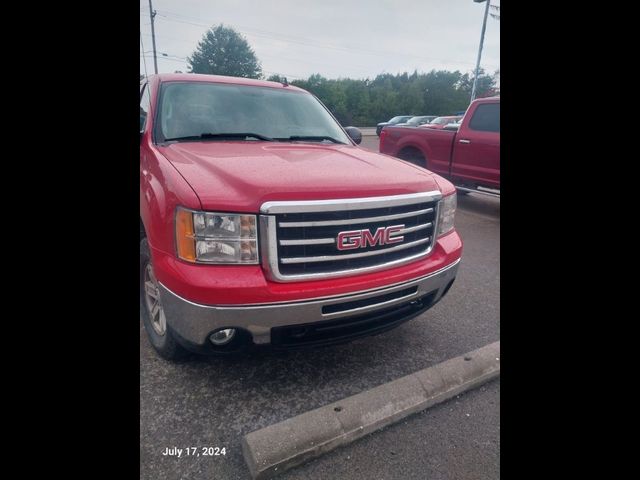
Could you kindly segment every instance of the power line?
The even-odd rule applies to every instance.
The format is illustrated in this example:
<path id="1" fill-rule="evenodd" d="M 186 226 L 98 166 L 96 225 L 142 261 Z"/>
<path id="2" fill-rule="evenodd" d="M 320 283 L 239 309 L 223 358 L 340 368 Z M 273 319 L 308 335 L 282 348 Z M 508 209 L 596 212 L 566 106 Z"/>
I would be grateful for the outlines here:
<path id="1" fill-rule="evenodd" d="M 170 36 L 162 34 L 163 35 L 156 35 L 156 38 L 166 39 L 189 44 L 193 46 L 194 42 L 180 38 Z M 146 36 L 150 37 L 152 35 L 145 33 L 144 36 Z"/>
<path id="2" fill-rule="evenodd" d="M 145 77 L 148 77 L 146 62 L 146 60 L 144 56 L 144 47 L 142 37 L 142 33 L 140 30 L 140 40 L 142 52 L 143 63 L 144 65 Z"/>
<path id="3" fill-rule="evenodd" d="M 448 61 L 443 59 L 437 59 L 430 57 L 424 57 L 411 54 L 405 54 L 397 52 L 392 52 L 376 51 L 353 47 L 349 48 L 317 43 L 303 37 L 296 37 L 284 35 L 273 32 L 236 25 L 238 28 L 242 29 L 244 34 L 284 42 L 293 43 L 316 48 L 330 49 L 354 54 L 361 52 L 370 55 L 385 57 L 389 55 L 400 56 L 417 59 L 425 61 L 435 61 L 443 64 L 460 65 L 475 65 L 471 62 Z M 164 10 L 162 10 L 156 15 L 164 20 L 206 28 L 211 25 L 198 22 L 190 21 L 175 17 L 194 18 Z M 495 65 L 491 65 L 487 64 L 487 66 L 497 67 Z M 306 40 L 301 41 L 296 39 Z"/>
<path id="4" fill-rule="evenodd" d="M 310 65 L 314 65 L 320 67 L 326 68 L 332 66 L 330 63 L 326 62 L 311 60 L 305 58 L 304 60 L 296 58 L 284 57 L 280 55 L 273 55 L 269 54 L 261 53 L 260 58 L 283 60 L 298 63 L 302 63 Z M 185 43 L 192 44 L 194 43 L 183 39 L 179 39 L 174 37 L 170 37 L 163 35 L 156 35 L 156 38 L 173 40 Z M 364 69 L 370 68 L 368 66 L 359 64 L 355 64 L 350 62 L 349 67 L 358 67 Z M 150 34 L 142 34 L 149 37 L 150 37 Z M 163 52 L 158 52 L 159 54 Z"/>
<path id="5" fill-rule="evenodd" d="M 154 69 L 156 74 L 158 73 L 156 53 L 155 33 L 154 26 L 154 20 L 156 13 L 153 9 L 152 4 L 152 0 L 149 0 L 149 9 L 151 21 L 151 25 L 152 43 L 153 49 Z"/>
<path id="6" fill-rule="evenodd" d="M 264 71 L 263 72 L 268 74 L 275 75 L 283 76 L 288 78 L 304 80 L 306 78 L 305 77 L 297 75 L 290 74 L 281 72 L 267 71 L 262 70 Z"/>
<path id="7" fill-rule="evenodd" d="M 185 56 L 183 56 L 171 54 L 164 52 L 156 52 L 158 53 L 164 57 L 172 57 L 178 59 L 185 60 L 188 58 Z M 151 54 L 154 52 L 152 51 L 144 51 L 141 53 L 146 54 Z"/>
<path id="8" fill-rule="evenodd" d="M 284 35 L 257 29 L 251 29 L 247 27 L 237 26 L 248 31 L 264 32 L 266 33 L 249 33 L 241 32 L 251 36 L 260 37 L 281 42 L 286 42 L 295 43 L 316 48 L 322 48 L 342 51 L 353 54 L 355 49 L 297 41 L 291 38 L 298 38 L 305 39 L 302 37 L 296 37 Z M 154 17 L 161 17 L 162 20 L 201 27 L 209 27 L 209 24 L 194 22 L 174 17 L 194 18 L 164 10 L 159 11 L 154 11 Z M 262 56 L 311 64 L 319 65 L 326 67 L 327 63 L 311 62 L 304 60 L 296 60 L 284 58 L 283 57 L 264 54 Z M 451 62 L 441 59 L 437 60 L 430 57 L 429 61 L 437 61 L 443 64 L 466 64 L 473 65 L 469 62 Z M 416 58 L 427 61 L 427 57 L 421 57 L 409 54 L 400 54 L 396 52 L 394 55 Z M 372 55 L 385 56 L 385 52 L 376 52 L 368 50 L 358 49 Z M 160 38 L 167 38 L 186 43 L 193 43 L 183 39 L 179 39 L 174 37 L 162 36 Z M 500 68 L 498 66 L 490 64 L 484 64 L 488 67 Z M 353 65 L 363 68 L 369 68 L 362 65 Z M 181 61 L 183 57 L 173 56 Z M 288 75 L 293 78 L 297 77 L 304 78 L 294 75 Z M 269 72 L 265 70 L 265 73 L 275 73 Z M 144 35 L 150 36 L 148 33 Z"/>
<path id="9" fill-rule="evenodd" d="M 313 62 L 309 62 L 305 60 L 293 59 L 285 57 L 264 54 L 260 57 L 272 58 L 281 60 L 285 60 L 298 63 L 304 63 L 319 66 L 325 67 L 328 65 L 325 63 Z M 165 52 L 157 51 L 158 58 L 174 58 L 180 60 L 186 59 L 188 57 L 179 55 L 169 54 Z M 296 79 L 303 79 L 308 77 L 297 75 L 280 73 L 271 71 L 263 70 L 264 73 L 271 74 L 285 75 L 288 77 Z M 152 51 L 145 51 L 142 53 L 147 54 L 153 53 Z M 361 68 L 368 68 L 365 66 L 360 66 Z"/>
<path id="10" fill-rule="evenodd" d="M 187 64 L 187 62 L 185 59 L 171 58 L 162 56 L 162 57 L 157 58 L 160 60 L 166 60 L 170 61 L 183 63 Z M 154 56 L 152 55 L 140 55 L 140 57 L 147 57 L 151 58 Z"/>

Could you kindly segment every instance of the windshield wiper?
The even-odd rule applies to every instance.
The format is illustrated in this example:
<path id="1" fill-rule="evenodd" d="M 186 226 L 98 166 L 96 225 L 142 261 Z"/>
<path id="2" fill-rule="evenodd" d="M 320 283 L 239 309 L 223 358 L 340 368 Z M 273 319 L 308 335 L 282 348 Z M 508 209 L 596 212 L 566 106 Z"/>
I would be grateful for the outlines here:
<path id="1" fill-rule="evenodd" d="M 332 137 L 328 136 L 302 136 L 296 135 L 285 138 L 275 138 L 275 140 L 282 141 L 320 141 L 327 140 L 339 144 L 346 144 Z"/>
<path id="2" fill-rule="evenodd" d="M 184 136 L 180 137 L 166 138 L 165 142 L 173 141 L 206 140 L 214 140 L 218 139 L 222 140 L 231 139 L 242 139 L 253 138 L 264 141 L 275 141 L 274 139 L 266 136 L 254 133 L 203 133 L 199 135 Z"/>

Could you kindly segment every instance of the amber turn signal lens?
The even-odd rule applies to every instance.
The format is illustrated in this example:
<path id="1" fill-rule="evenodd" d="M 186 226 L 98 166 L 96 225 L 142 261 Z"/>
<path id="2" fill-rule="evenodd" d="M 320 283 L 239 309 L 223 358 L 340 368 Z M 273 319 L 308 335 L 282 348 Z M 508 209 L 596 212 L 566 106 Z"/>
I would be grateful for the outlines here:
<path id="1" fill-rule="evenodd" d="M 177 251 L 179 258 L 187 261 L 194 262 L 196 261 L 195 245 L 193 219 L 193 212 L 186 210 L 178 209 L 176 217 L 176 233 Z"/>

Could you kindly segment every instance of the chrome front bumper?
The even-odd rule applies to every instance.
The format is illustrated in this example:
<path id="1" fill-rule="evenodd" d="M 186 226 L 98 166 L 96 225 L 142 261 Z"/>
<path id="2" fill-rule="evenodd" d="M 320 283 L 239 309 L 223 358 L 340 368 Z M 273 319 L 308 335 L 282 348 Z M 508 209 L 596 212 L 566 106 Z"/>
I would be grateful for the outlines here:
<path id="1" fill-rule="evenodd" d="M 343 295 L 284 303 L 235 306 L 212 306 L 197 304 L 178 296 L 160 283 L 161 298 L 169 327 L 187 342 L 200 346 L 207 344 L 209 335 L 214 331 L 221 328 L 239 328 L 247 331 L 252 335 L 254 344 L 271 344 L 271 328 L 336 320 L 388 309 L 393 306 L 402 306 L 435 291 L 434 304 L 443 296 L 446 288 L 456 276 L 460 259 L 449 265 L 424 277 L 386 287 Z M 409 294 L 394 297 L 393 293 L 411 288 L 418 287 Z M 358 307 L 350 306 L 340 309 L 339 305 L 358 301 Z M 391 300 L 383 299 L 377 302 L 375 297 L 393 297 Z"/>

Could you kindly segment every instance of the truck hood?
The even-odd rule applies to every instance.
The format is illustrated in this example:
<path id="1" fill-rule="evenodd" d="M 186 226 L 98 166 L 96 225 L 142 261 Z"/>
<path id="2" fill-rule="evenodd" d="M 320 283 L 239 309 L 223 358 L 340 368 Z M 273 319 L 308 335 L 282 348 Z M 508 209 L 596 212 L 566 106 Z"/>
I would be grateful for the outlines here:
<path id="1" fill-rule="evenodd" d="M 313 200 L 394 195 L 439 190 L 438 184 L 431 173 L 421 168 L 392 157 L 349 145 L 339 145 L 243 141 L 239 142 L 181 142 L 158 147 L 159 151 L 169 160 L 192 187 L 199 198 L 203 209 L 244 212 L 258 212 L 262 202 L 278 200 Z"/>

